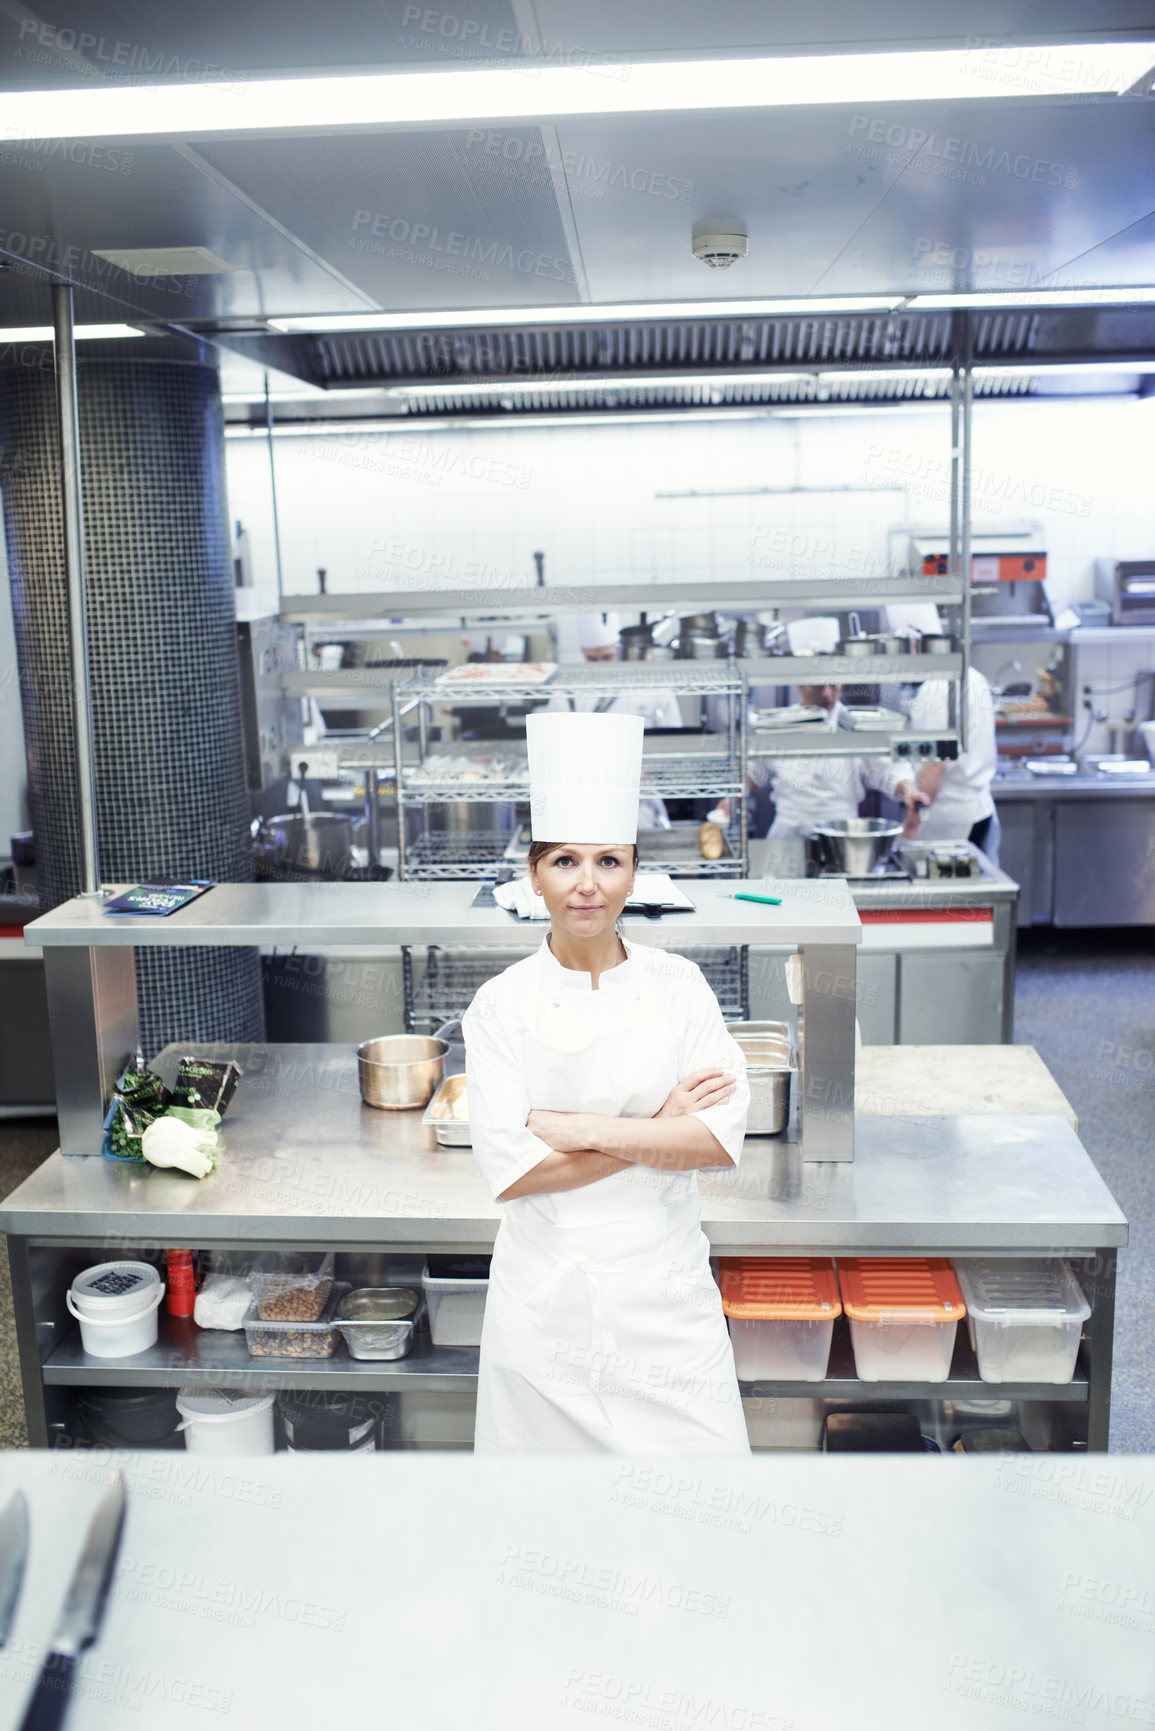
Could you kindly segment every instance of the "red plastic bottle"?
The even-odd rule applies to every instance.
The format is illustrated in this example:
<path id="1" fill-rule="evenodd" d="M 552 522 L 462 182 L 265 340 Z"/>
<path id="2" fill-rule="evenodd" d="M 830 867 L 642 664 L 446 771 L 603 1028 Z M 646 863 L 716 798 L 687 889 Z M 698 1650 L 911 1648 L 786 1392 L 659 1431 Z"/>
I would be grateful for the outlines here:
<path id="1" fill-rule="evenodd" d="M 192 1317 L 194 1309 L 196 1290 L 193 1262 L 193 1253 L 191 1249 L 170 1249 L 165 1251 L 167 1274 L 166 1309 L 170 1315 L 177 1317 Z"/>

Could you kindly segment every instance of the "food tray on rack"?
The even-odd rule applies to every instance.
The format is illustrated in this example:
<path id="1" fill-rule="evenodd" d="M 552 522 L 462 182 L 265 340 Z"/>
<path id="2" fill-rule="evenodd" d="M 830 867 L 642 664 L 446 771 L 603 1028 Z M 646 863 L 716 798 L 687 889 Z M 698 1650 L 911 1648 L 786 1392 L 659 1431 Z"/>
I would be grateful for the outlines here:
<path id="1" fill-rule="evenodd" d="M 752 726 L 757 729 L 821 725 L 826 724 L 828 712 L 820 706 L 790 705 L 789 706 L 762 708 L 752 712 Z"/>

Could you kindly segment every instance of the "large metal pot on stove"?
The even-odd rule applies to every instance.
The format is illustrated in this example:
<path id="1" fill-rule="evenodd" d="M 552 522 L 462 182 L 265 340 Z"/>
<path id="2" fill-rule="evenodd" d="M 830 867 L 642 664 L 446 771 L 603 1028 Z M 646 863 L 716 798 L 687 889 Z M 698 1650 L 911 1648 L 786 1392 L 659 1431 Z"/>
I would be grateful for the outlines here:
<path id="1" fill-rule="evenodd" d="M 902 825 L 880 818 L 857 818 L 837 819 L 815 827 L 807 839 L 807 858 L 821 873 L 856 878 L 868 876 L 877 864 L 889 856 L 894 842 L 901 833 Z"/>
<path id="2" fill-rule="evenodd" d="M 255 850 L 258 863 L 267 874 L 274 875 L 279 871 L 302 872 L 318 876 L 342 877 L 351 867 L 354 836 L 354 821 L 351 816 L 337 813 L 313 813 L 298 810 L 261 820 L 255 834 Z"/>

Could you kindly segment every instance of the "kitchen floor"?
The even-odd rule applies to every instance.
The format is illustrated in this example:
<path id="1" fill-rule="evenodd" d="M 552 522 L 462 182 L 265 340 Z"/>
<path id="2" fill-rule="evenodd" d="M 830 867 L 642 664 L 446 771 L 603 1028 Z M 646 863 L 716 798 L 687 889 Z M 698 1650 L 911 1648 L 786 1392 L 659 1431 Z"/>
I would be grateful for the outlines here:
<path id="1" fill-rule="evenodd" d="M 1130 1223 L 1130 1246 L 1120 1254 L 1112 1409 L 1112 1453 L 1155 1452 L 1155 1164 L 1152 1160 L 1155 1122 L 1155 941 L 1150 930 L 1139 929 L 1114 932 L 1031 932 L 1021 936 L 1016 984 L 1015 1043 L 1035 1046 L 1079 1116 L 1079 1134 Z M 0 1447 L 26 1444 L 16 1358 L 7 1257 L 0 1257 Z M 0 1120 L 0 1197 L 14 1188 L 56 1147 L 54 1120 Z"/>

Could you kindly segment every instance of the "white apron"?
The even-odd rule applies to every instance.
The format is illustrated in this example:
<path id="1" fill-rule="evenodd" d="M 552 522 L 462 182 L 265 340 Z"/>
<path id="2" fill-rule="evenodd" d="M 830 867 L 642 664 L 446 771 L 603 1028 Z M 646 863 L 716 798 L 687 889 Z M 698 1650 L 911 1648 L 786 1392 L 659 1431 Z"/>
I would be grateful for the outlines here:
<path id="1" fill-rule="evenodd" d="M 494 1251 L 481 1349 L 475 1446 L 478 1452 L 608 1452 L 627 1455 L 736 1455 L 749 1448 L 728 1334 L 701 1224 L 696 1174 L 635 1166 L 581 1189 L 507 1203 Z M 531 1107 L 650 1117 L 689 1070 L 719 1063 L 738 1073 L 737 1103 L 701 1115 L 722 1142 L 740 1146 L 748 1098 L 741 1054 L 726 1032 L 714 996 L 692 963 L 638 946 L 591 991 L 589 976 L 562 969 L 546 947 L 483 988 L 466 1018 L 470 1111 L 476 1152 L 497 1194 L 544 1155 L 545 1144 L 516 1128 Z"/>

